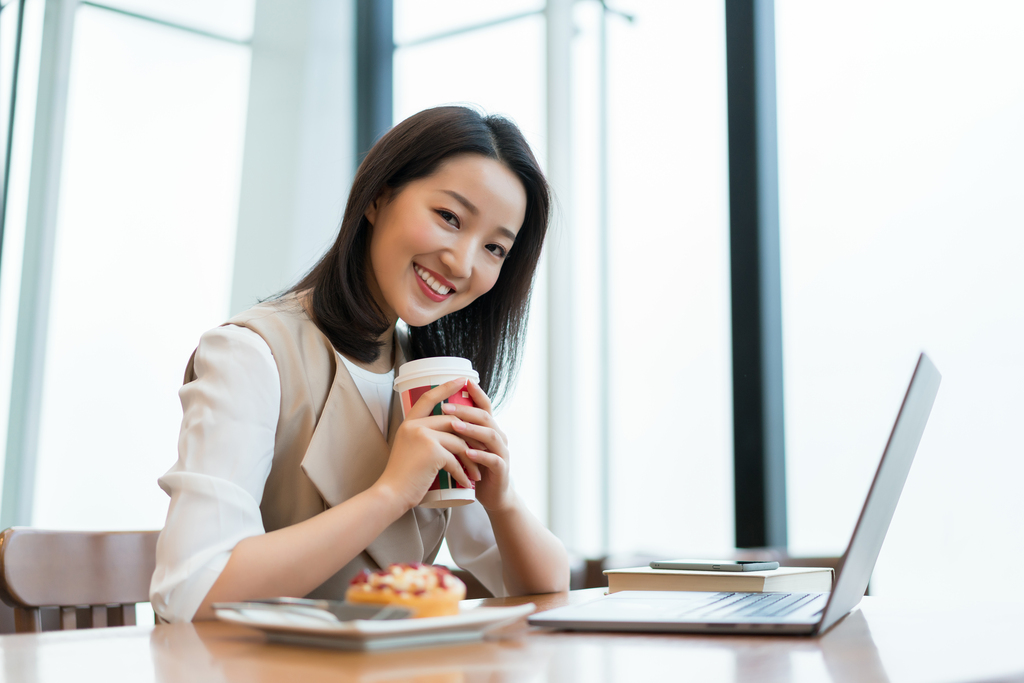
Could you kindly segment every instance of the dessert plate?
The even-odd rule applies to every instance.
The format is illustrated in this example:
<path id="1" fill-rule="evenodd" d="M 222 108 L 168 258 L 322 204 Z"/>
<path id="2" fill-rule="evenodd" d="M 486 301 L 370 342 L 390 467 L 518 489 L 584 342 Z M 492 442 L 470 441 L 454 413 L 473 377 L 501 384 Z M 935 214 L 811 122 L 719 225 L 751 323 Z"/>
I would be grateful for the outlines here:
<path id="1" fill-rule="evenodd" d="M 329 612 L 285 605 L 280 609 L 268 609 L 266 605 L 255 606 L 245 603 L 219 603 L 214 606 L 216 615 L 221 620 L 258 629 L 264 632 L 270 641 L 284 643 L 367 651 L 438 645 L 482 640 L 487 632 L 509 624 L 535 611 L 536 607 L 533 603 L 509 607 L 477 607 L 464 610 L 459 615 L 412 619 L 358 619 L 342 621 Z"/>

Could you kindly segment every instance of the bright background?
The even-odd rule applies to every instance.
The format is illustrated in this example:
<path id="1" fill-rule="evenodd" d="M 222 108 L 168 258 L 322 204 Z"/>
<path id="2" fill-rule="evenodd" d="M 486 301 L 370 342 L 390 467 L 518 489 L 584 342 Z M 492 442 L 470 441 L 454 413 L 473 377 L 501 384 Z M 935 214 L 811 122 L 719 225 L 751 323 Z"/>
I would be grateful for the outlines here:
<path id="1" fill-rule="evenodd" d="M 248 50 L 84 6 L 76 18 L 54 270 L 33 523 L 46 528 L 160 528 L 167 503 L 152 491 L 154 481 L 168 468 L 180 424 L 180 407 L 175 390 L 196 340 L 196 331 L 218 325 L 227 316 L 237 214 L 249 60 Z M 118 495 L 99 495 L 94 484 L 98 471 Z"/>
<path id="2" fill-rule="evenodd" d="M 1024 409 L 1024 267 L 1024 163 L 1024 41 L 1024 4 L 1007 0 L 965 4 L 945 2 L 867 2 L 852 9 L 804 0 L 781 0 L 776 4 L 784 350 L 790 548 L 793 552 L 838 554 L 845 548 L 919 352 L 927 351 L 943 375 L 942 385 L 873 578 L 872 589 L 879 594 L 948 589 L 967 592 L 969 586 L 950 585 L 946 572 L 918 572 L 921 558 L 992 557 L 1009 567 L 1024 562 L 1024 503 L 1017 484 L 1024 476 L 1024 455 L 1019 426 Z"/>
<path id="3" fill-rule="evenodd" d="M 846 544 L 919 350 L 929 351 L 945 379 L 874 577 L 876 594 L 950 588 L 942 573 L 917 573 L 920 557 L 998 557 L 1011 564 L 1024 562 L 1023 505 L 1017 492 L 1024 461 L 1018 423 L 1024 410 L 1024 307 L 1024 209 L 1020 200 L 1024 179 L 1024 6 L 1012 0 L 961 3 L 902 0 L 835 6 L 803 0 L 778 0 L 776 7 L 785 397 L 790 551 L 838 555 Z M 249 38 L 265 0 L 218 2 L 123 1 L 120 7 L 221 35 L 221 40 L 85 6 L 76 15 L 46 359 L 33 525 L 63 528 L 158 528 L 168 501 L 154 481 L 174 463 L 180 411 L 176 395 L 186 361 L 201 333 L 228 317 L 239 294 L 237 257 L 243 248 L 240 215 L 254 211 L 243 177 L 275 136 L 245 134 L 274 98 L 250 88 L 256 48 L 272 54 L 277 45 Z M 724 19 L 723 3 L 620 0 L 608 20 L 608 138 L 610 485 L 607 500 L 600 496 L 599 441 L 598 152 L 598 3 L 582 0 L 574 8 L 571 193 L 557 200 L 575 258 L 573 317 L 579 347 L 574 362 L 577 532 L 566 542 L 576 554 L 720 554 L 733 546 L 731 367 Z M 476 2 L 395 0 L 394 112 L 396 121 L 435 103 L 468 103 L 515 120 L 546 164 L 545 21 L 538 1 Z M 28 0 L 12 175 L 0 286 L 0 431 L 8 415 L 43 2 Z M 547 276 L 541 266 L 518 390 L 499 415 L 512 443 L 517 489 L 541 520 L 548 517 L 546 358 Z M 305 119 L 335 129 L 350 124 L 327 107 L 320 52 L 310 49 L 299 88 Z M 316 189 L 326 209 L 304 219 L 300 266 L 336 226 L 348 190 L 342 182 Z M 270 186 L 293 186 L 300 205 L 314 178 L 300 156 L 294 167 L 274 161 Z M 13 11 L 0 14 L 0 86 L 8 92 Z M 302 273 L 293 263 L 257 287 L 269 295 Z M 349 174 L 355 158 L 331 151 L 320 162 Z M 438 34 L 514 16 L 518 19 L 431 41 Z M 300 146 L 311 156 L 324 138 L 309 134 Z M 320 25 L 317 40 L 342 40 Z M 598 521 L 606 508 L 610 521 L 606 539 Z"/>

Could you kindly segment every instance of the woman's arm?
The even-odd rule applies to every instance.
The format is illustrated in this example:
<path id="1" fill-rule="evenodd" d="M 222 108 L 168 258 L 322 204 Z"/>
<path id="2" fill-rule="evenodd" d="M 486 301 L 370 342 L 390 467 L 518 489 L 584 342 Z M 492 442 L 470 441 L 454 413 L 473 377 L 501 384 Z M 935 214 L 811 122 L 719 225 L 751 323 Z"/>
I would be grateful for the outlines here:
<path id="1" fill-rule="evenodd" d="M 569 590 L 570 577 L 568 556 L 562 543 L 532 515 L 510 485 L 507 439 L 494 421 L 489 399 L 475 383 L 468 384 L 476 408 L 448 403 L 442 405 L 443 412 L 456 419 L 453 423 L 453 430 L 474 447 L 465 451 L 470 477 L 476 481 L 477 499 L 487 512 L 501 558 L 504 583 L 510 593 L 519 595 Z"/>
<path id="2" fill-rule="evenodd" d="M 434 405 L 462 388 L 462 381 L 454 381 L 428 391 L 420 398 L 398 430 L 385 471 L 373 486 L 348 500 L 298 524 L 243 539 L 234 546 L 227 563 L 199 606 L 194 619 L 213 618 L 212 605 L 217 602 L 238 601 L 278 596 L 304 596 L 327 580 L 365 549 L 381 532 L 420 501 L 439 470 L 444 468 L 466 487 L 473 486 L 453 453 L 466 450 L 466 442 L 450 432 L 451 418 L 430 415 Z"/>
<path id="3" fill-rule="evenodd" d="M 213 618 L 212 603 L 257 599 L 281 596 L 304 596 L 320 585 L 359 554 L 382 532 L 407 510 L 398 496 L 379 483 L 339 505 L 298 524 L 242 540 L 233 549 L 227 564 L 201 604 L 195 616 L 196 620 Z"/>
<path id="4" fill-rule="evenodd" d="M 514 501 L 509 507 L 487 511 L 501 556 L 503 577 L 506 587 L 512 595 L 523 595 L 540 593 L 568 591 L 570 575 L 568 555 L 561 541 L 538 521 L 513 492 Z"/>
<path id="5" fill-rule="evenodd" d="M 208 330 L 202 337 L 193 358 L 195 378 L 179 389 L 183 412 L 178 444 L 178 458 L 173 467 L 159 479 L 159 485 L 170 497 L 167 518 L 159 538 L 150 598 L 155 612 L 168 621 L 190 620 L 228 561 L 232 549 L 243 539 L 265 533 L 259 505 L 272 466 L 276 426 L 280 407 L 280 380 L 270 348 L 260 336 L 246 328 L 229 325 Z"/>

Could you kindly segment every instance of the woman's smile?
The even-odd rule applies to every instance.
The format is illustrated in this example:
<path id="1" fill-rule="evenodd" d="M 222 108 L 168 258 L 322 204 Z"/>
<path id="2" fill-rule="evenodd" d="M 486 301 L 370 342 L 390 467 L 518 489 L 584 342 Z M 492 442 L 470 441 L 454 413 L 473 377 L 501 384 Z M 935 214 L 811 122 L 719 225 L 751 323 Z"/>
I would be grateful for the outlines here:
<path id="1" fill-rule="evenodd" d="M 440 302 L 444 301 L 455 293 L 455 286 L 437 273 L 415 263 L 413 263 L 413 267 L 418 277 L 417 278 L 418 283 L 428 297 L 435 301 Z"/>

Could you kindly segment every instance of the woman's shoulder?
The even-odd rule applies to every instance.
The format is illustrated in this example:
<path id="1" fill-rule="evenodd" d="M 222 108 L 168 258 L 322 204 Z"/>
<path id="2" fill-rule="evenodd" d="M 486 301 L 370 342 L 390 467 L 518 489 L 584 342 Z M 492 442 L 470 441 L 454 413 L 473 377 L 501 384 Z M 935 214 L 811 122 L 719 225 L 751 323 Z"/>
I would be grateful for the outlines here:
<path id="1" fill-rule="evenodd" d="M 202 334 L 185 370 L 184 383 L 188 384 L 199 377 L 216 378 L 223 382 L 225 378 L 246 375 L 254 379 L 258 377 L 277 383 L 277 370 L 272 350 L 264 338 L 251 329 L 241 326 L 226 324 L 211 329 Z"/>
<path id="2" fill-rule="evenodd" d="M 290 376 L 305 376 L 313 372 L 319 374 L 333 373 L 335 358 L 334 347 L 312 319 L 307 310 L 305 293 L 290 293 L 262 302 L 228 320 L 224 326 L 246 328 L 260 336 L 270 349 L 282 374 Z"/>
<path id="3" fill-rule="evenodd" d="M 276 345 L 298 343 L 306 346 L 310 341 L 315 346 L 326 345 L 331 348 L 330 343 L 313 321 L 307 310 L 303 294 L 288 294 L 261 302 L 229 319 L 225 324 L 248 328 L 263 337 L 273 349 Z"/>
<path id="4" fill-rule="evenodd" d="M 290 321 L 298 324 L 312 322 L 304 304 L 304 298 L 301 294 L 289 293 L 261 301 L 250 308 L 231 317 L 225 324 L 245 325 L 251 322 L 272 319 L 278 319 L 282 321 Z"/>

